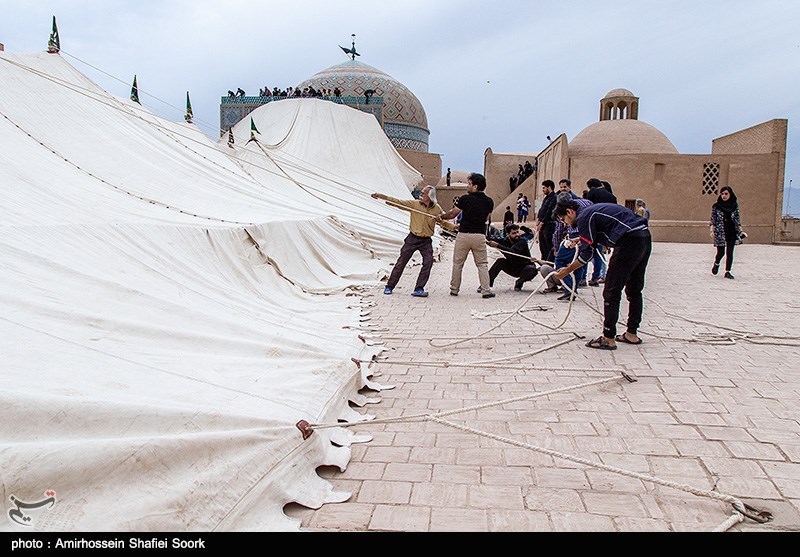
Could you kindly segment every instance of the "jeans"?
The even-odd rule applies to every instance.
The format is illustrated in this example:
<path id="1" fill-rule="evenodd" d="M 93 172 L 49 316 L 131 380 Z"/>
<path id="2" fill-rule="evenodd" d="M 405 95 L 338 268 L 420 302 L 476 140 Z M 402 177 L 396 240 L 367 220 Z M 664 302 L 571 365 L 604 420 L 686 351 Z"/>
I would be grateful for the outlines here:
<path id="1" fill-rule="evenodd" d="M 592 263 L 593 269 L 591 280 L 595 281 L 601 278 L 605 277 L 607 270 L 607 266 L 602 255 L 603 246 L 597 245 L 593 253 Z"/>
<path id="2" fill-rule="evenodd" d="M 567 266 L 573 262 L 577 248 L 567 248 L 562 245 L 560 245 L 555 260 L 555 268 L 560 269 Z M 579 283 L 586 277 L 587 270 L 585 265 L 574 271 L 576 281 Z M 578 287 L 573 285 L 573 278 L 568 274 L 562 281 L 567 288 L 572 289 L 577 293 Z M 566 295 L 570 293 L 569 289 L 566 293 Z"/>

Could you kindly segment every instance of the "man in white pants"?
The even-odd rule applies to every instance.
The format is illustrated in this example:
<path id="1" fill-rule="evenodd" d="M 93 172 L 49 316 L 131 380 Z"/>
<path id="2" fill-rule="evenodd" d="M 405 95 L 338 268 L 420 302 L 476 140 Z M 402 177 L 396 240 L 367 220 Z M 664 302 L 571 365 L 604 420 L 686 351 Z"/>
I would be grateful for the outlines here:
<path id="1" fill-rule="evenodd" d="M 450 287 L 450 294 L 456 297 L 459 293 L 461 284 L 463 265 L 471 252 L 478 271 L 480 283 L 480 291 L 483 298 L 495 298 L 495 293 L 491 291 L 488 267 L 488 257 L 486 241 L 487 226 L 488 220 L 494 208 L 494 201 L 483 192 L 486 188 L 486 180 L 484 176 L 473 172 L 468 179 L 468 194 L 460 197 L 455 207 L 440 217 L 441 220 L 450 220 L 461 214 L 461 219 L 454 249 L 452 273 Z"/>

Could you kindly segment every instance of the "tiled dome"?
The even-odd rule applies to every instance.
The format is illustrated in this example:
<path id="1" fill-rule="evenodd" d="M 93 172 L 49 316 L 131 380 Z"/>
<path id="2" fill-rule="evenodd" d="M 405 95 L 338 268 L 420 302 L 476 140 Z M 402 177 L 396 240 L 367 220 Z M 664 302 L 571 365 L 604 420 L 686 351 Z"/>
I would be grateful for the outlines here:
<path id="1" fill-rule="evenodd" d="M 638 120 L 628 119 L 624 120 L 612 120 L 600 121 L 588 126 L 573 138 L 569 143 L 569 157 L 628 154 L 678 154 L 677 150 L 668 138 L 654 126 Z"/>
<path id="2" fill-rule="evenodd" d="M 369 65 L 353 60 L 348 61 L 325 69 L 297 86 L 301 89 L 312 85 L 315 89 L 330 89 L 339 88 L 343 97 L 362 97 L 369 88 L 375 91 L 375 97 L 383 97 L 383 126 L 386 134 L 396 148 L 406 149 L 428 153 L 429 130 L 426 113 L 419 99 L 404 85 L 387 74 Z"/>

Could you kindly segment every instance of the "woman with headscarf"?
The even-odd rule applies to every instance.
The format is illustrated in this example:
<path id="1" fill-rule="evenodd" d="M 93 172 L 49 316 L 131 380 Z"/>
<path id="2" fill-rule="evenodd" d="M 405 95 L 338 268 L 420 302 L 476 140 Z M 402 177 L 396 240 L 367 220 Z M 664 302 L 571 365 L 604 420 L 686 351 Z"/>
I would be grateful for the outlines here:
<path id="1" fill-rule="evenodd" d="M 742 239 L 747 237 L 741 230 L 741 221 L 737 198 L 731 186 L 724 186 L 721 190 L 717 201 L 712 207 L 710 223 L 710 234 L 717 249 L 715 260 L 712 269 L 712 274 L 717 275 L 722 258 L 726 256 L 726 267 L 725 278 L 735 279 L 731 272 L 733 258 L 734 246 L 742 243 Z"/>

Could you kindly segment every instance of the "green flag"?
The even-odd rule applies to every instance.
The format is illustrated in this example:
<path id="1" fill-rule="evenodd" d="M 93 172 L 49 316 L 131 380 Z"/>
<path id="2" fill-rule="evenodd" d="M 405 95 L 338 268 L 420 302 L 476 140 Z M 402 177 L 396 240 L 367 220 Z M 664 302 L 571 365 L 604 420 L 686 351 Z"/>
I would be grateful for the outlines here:
<path id="1" fill-rule="evenodd" d="M 138 91 L 137 78 L 135 74 L 133 81 L 130 97 L 131 100 L 137 103 L 141 104 L 139 98 Z"/>
<path id="2" fill-rule="evenodd" d="M 191 123 L 192 123 L 193 115 L 190 99 L 188 90 L 186 96 L 186 111 L 185 118 L 186 122 Z"/>
<path id="3" fill-rule="evenodd" d="M 252 117 L 251 118 L 251 132 L 256 133 L 260 133 L 257 128 Z"/>
<path id="4" fill-rule="evenodd" d="M 56 19 L 53 15 L 52 31 L 48 43 L 48 53 L 60 53 L 60 41 L 56 23 Z"/>

